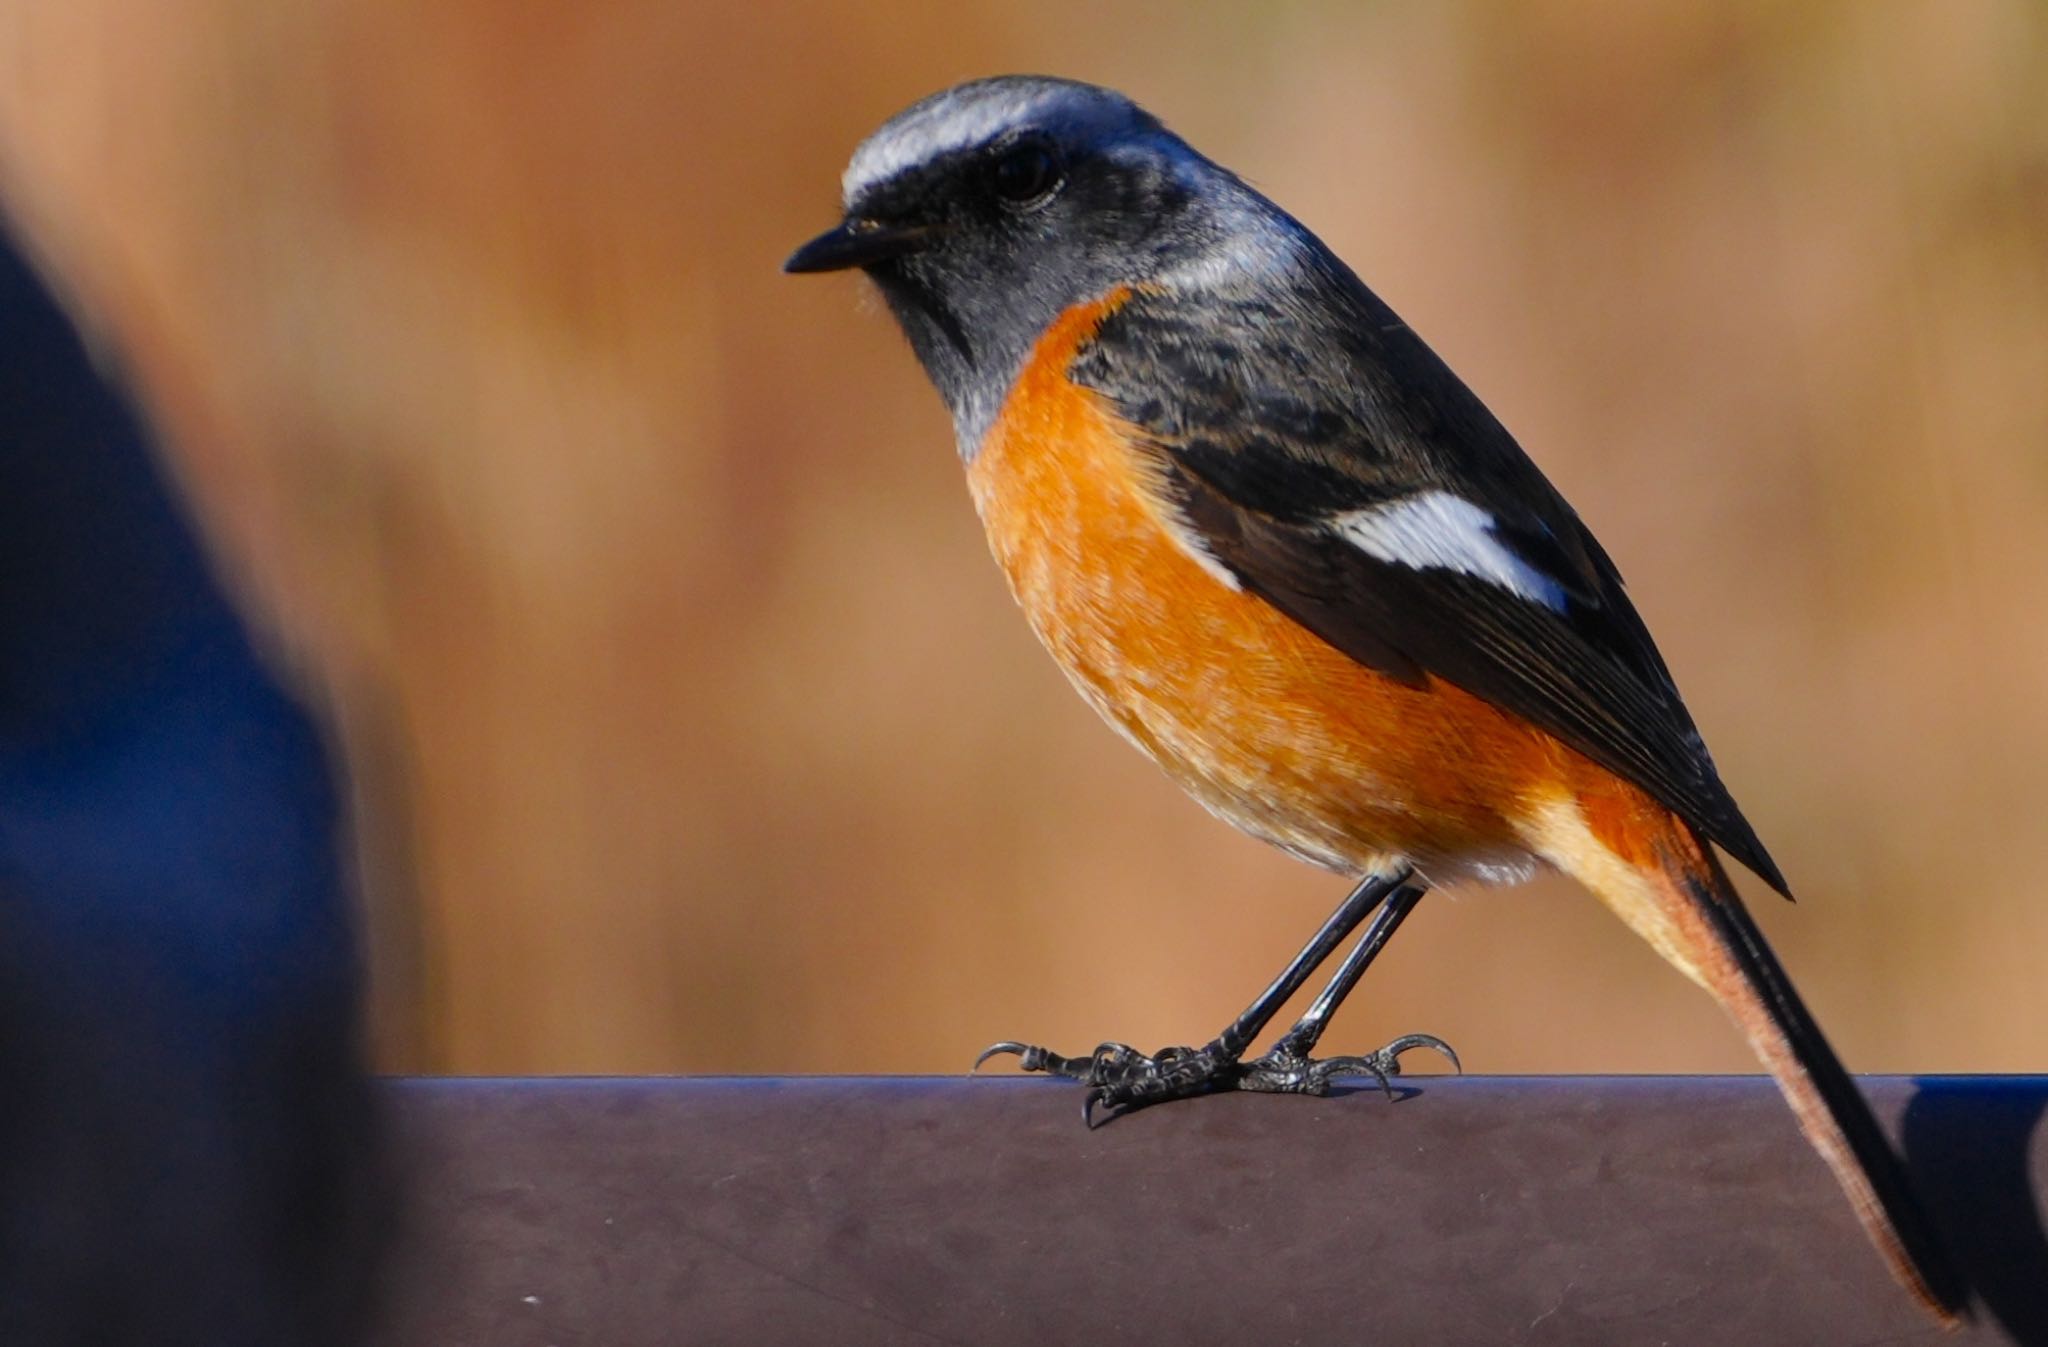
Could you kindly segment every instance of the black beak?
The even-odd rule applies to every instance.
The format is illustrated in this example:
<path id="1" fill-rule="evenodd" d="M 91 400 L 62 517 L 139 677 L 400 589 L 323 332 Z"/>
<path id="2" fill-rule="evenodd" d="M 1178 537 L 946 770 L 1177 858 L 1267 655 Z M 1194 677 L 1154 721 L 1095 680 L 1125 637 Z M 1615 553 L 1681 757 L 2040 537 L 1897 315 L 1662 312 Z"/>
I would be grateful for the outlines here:
<path id="1" fill-rule="evenodd" d="M 917 252 L 926 246 L 932 231 L 931 226 L 886 226 L 863 220 L 849 220 L 804 244 L 784 262 L 783 271 L 794 274 L 825 272 L 866 266 Z"/>

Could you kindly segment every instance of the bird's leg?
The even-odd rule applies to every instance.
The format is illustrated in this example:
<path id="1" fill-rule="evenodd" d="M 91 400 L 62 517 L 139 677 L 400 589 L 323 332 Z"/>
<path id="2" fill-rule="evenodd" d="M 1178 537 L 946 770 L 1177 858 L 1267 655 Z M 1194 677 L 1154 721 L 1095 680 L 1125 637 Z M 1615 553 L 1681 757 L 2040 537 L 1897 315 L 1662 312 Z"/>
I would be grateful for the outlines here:
<path id="1" fill-rule="evenodd" d="M 1331 980 L 1300 1019 L 1261 1057 L 1241 1064 L 1234 1088 L 1269 1092 L 1325 1094 L 1333 1077 L 1344 1075 L 1371 1075 L 1391 1097 L 1390 1078 L 1400 1074 L 1399 1055 L 1414 1048 L 1430 1047 L 1444 1054 L 1455 1068 L 1461 1066 L 1454 1050 L 1444 1040 L 1428 1034 L 1407 1034 L 1370 1053 L 1317 1060 L 1310 1056 L 1333 1014 L 1426 890 L 1419 884 L 1405 883 L 1389 894 Z"/>
<path id="2" fill-rule="evenodd" d="M 1326 1020 L 1423 890 L 1412 883 L 1412 870 L 1405 866 L 1390 875 L 1369 875 L 1358 883 L 1305 947 L 1244 1012 L 1204 1048 L 1169 1047 L 1148 1055 L 1121 1043 L 1106 1042 L 1084 1057 L 1067 1057 L 1038 1046 L 1008 1040 L 984 1050 L 976 1065 L 999 1053 L 1016 1054 L 1023 1069 L 1062 1075 L 1085 1082 L 1084 1116 L 1099 1104 L 1110 1109 L 1127 1109 L 1216 1090 L 1238 1088 L 1309 1093 L 1326 1093 L 1330 1074 L 1305 1058 Z M 1353 930 L 1391 898 L 1401 900 L 1400 914 L 1388 922 L 1384 911 L 1311 1010 L 1281 1043 L 1300 1048 L 1292 1058 L 1275 1058 L 1281 1045 L 1259 1061 L 1265 1065 L 1255 1080 L 1248 1080 L 1242 1058 L 1254 1037 Z M 1440 1040 L 1418 1035 L 1392 1043 L 1372 1057 L 1380 1069 L 1359 1068 L 1383 1078 L 1399 1068 L 1395 1058 L 1409 1047 L 1425 1045 L 1448 1049 Z M 1340 1063 L 1363 1063 L 1369 1059 L 1345 1057 Z M 1298 1081 L 1285 1070 L 1297 1069 Z"/>

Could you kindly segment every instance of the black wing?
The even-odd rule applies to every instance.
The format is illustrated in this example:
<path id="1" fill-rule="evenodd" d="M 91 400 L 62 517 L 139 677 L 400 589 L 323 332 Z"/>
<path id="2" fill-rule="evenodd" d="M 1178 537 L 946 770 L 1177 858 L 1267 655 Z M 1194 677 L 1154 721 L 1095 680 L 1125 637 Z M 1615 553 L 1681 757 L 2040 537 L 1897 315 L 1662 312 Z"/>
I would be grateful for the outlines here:
<path id="1" fill-rule="evenodd" d="M 1140 292 L 1111 314 L 1074 362 L 1073 378 L 1103 394 L 1147 439 L 1163 484 L 1196 536 L 1245 586 L 1349 656 L 1404 682 L 1436 676 L 1529 721 L 1642 788 L 1784 894 L 1787 884 L 1724 786 L 1611 560 L 1515 442 L 1457 377 L 1340 263 L 1326 256 L 1282 290 L 1269 281 L 1193 294 Z M 1430 494 L 1460 502 L 1525 583 L 1511 585 L 1472 569 L 1376 556 L 1345 532 L 1347 518 Z"/>

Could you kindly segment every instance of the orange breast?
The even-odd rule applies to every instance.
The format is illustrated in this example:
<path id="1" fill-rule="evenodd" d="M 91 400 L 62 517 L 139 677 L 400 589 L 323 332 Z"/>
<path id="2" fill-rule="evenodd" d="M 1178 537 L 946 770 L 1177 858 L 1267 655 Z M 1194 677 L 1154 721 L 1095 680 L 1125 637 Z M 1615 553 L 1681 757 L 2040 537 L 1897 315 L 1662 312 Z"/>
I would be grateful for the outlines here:
<path id="1" fill-rule="evenodd" d="M 1145 460 L 1108 404 L 1065 374 L 1076 351 L 1122 295 L 1071 310 L 1043 337 L 969 468 L 970 485 L 996 557 L 1038 636 L 1086 699 L 1204 805 L 1248 832 L 1330 868 L 1354 873 L 1395 856 L 1415 860 L 1432 878 L 1518 867 L 1527 857 L 1515 823 L 1535 801 L 1562 792 L 1585 764 L 1555 741 L 1448 684 L 1409 688 L 1355 662 L 1253 595 L 1242 592 L 1175 537 L 1170 508 L 1148 481 Z"/>

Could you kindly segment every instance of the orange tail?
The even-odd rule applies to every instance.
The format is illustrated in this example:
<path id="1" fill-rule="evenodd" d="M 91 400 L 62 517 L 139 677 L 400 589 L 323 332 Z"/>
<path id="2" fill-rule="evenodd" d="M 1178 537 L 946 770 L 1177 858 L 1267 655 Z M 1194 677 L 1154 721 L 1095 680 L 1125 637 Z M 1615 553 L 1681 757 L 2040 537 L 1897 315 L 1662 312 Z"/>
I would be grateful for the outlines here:
<path id="1" fill-rule="evenodd" d="M 1830 1167 L 1871 1239 L 1899 1281 L 1950 1327 L 1963 1318 L 1966 1290 L 1912 1192 L 1899 1162 L 1860 1093 L 1828 1044 L 1711 851 L 1679 820 L 1638 795 L 1619 822 L 1605 800 L 1589 801 L 1597 823 L 1579 803 L 1560 800 L 1539 811 L 1528 829 L 1531 842 L 1549 859 L 1583 883 L 1674 964 L 1708 990 L 1731 1016 L 1786 1097 L 1804 1134 Z"/>

